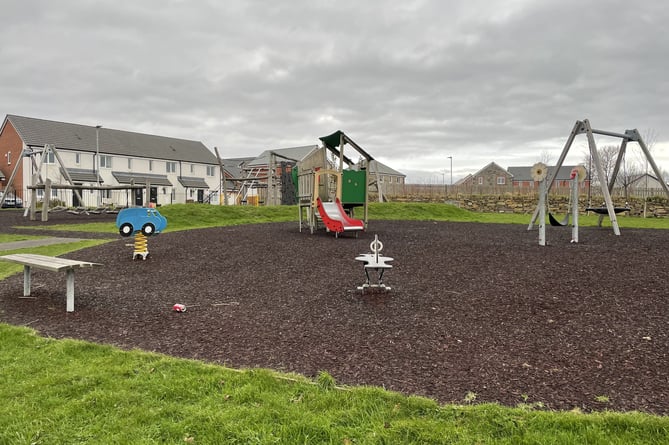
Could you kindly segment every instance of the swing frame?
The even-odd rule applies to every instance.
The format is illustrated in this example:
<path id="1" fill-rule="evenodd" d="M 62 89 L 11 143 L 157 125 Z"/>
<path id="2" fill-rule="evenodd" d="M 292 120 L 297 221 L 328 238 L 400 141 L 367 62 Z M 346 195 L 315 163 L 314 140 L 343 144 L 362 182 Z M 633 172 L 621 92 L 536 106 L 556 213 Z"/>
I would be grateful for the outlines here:
<path id="1" fill-rule="evenodd" d="M 602 130 L 593 129 L 588 119 L 577 120 L 568 138 L 555 168 L 547 180 L 547 191 L 551 188 L 558 172 L 564 161 L 577 135 L 585 133 L 588 141 L 589 150 L 600 181 L 601 190 L 605 201 L 606 213 L 609 217 L 615 235 L 621 235 L 616 215 L 617 213 L 612 201 L 611 194 L 626 151 L 627 143 L 631 141 L 638 143 L 657 177 L 662 177 L 661 173 L 644 141 L 637 129 L 627 130 L 623 133 L 619 133 Z M 619 138 L 622 139 L 615 166 L 608 184 L 602 183 L 602 178 L 606 178 L 594 138 L 594 134 Z M 536 207 L 527 230 L 532 229 L 540 211 L 540 206 Z M 669 198 L 669 186 L 662 181 L 662 186 Z"/>

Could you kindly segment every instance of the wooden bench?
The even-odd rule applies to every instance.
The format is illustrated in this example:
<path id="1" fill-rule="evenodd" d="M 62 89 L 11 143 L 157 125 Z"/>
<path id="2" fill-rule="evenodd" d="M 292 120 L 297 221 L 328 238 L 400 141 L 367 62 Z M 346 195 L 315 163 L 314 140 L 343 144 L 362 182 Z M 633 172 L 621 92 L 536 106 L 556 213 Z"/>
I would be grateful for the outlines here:
<path id="1" fill-rule="evenodd" d="M 33 267 L 57 272 L 60 271 L 65 271 L 67 276 L 66 291 L 66 312 L 74 312 L 74 271 L 78 268 L 102 266 L 101 264 L 83 261 L 33 254 L 11 254 L 9 255 L 0 256 L 0 260 L 12 262 L 24 265 L 24 297 L 30 296 L 31 288 L 31 268 Z"/>

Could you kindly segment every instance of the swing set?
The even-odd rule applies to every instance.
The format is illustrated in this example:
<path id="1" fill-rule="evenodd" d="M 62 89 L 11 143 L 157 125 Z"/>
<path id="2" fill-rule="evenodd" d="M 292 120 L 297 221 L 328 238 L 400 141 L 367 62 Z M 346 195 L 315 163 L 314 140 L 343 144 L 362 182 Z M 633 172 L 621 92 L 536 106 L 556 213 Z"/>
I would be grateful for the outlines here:
<path id="1" fill-rule="evenodd" d="M 600 180 L 601 189 L 604 199 L 603 207 L 587 207 L 585 211 L 591 211 L 600 215 L 600 225 L 604 216 L 608 215 L 615 235 L 620 235 L 616 214 L 630 209 L 626 207 L 614 207 L 611 194 L 625 154 L 628 142 L 637 142 L 657 177 L 663 177 L 644 141 L 637 129 L 627 130 L 623 133 L 619 133 L 601 130 L 593 129 L 588 119 L 576 121 L 555 167 L 549 177 L 544 169 L 539 175 L 534 174 L 535 180 L 539 180 L 543 185 L 540 189 L 540 201 L 532 216 L 528 229 L 532 229 L 538 217 L 541 217 L 540 230 L 545 230 L 545 226 L 542 225 L 545 220 L 545 199 L 546 191 L 550 189 L 554 182 L 557 174 L 565 159 L 577 135 L 586 134 L 591 159 Z M 605 136 L 621 138 L 621 143 L 615 165 L 608 184 L 603 183 L 600 179 L 606 177 L 594 138 L 595 134 Z M 578 215 L 578 196 L 577 191 L 573 190 L 570 196 L 570 208 L 572 215 Z M 549 219 L 552 225 L 564 225 L 568 224 L 569 212 L 564 222 L 557 220 L 549 214 Z M 668 197 L 669 197 L 669 188 L 666 183 L 660 182 Z M 536 178 L 543 176 L 540 180 Z"/>

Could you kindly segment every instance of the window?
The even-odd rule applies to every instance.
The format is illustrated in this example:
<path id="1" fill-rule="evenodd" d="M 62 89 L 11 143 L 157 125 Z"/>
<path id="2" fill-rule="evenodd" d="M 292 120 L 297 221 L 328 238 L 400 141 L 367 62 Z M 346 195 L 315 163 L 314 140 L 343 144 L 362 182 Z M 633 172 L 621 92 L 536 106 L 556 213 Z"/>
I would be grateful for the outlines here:
<path id="1" fill-rule="evenodd" d="M 11 165 L 11 151 L 8 151 L 6 157 L 7 155 L 7 164 L 10 165 Z"/>
<path id="2" fill-rule="evenodd" d="M 107 168 L 111 169 L 112 167 L 112 156 L 106 155 L 100 155 L 100 159 L 99 160 L 100 164 L 100 168 Z"/>
<path id="3" fill-rule="evenodd" d="M 108 190 L 101 190 L 101 197 L 105 199 L 109 199 L 112 197 L 111 194 L 112 191 L 107 189 Z"/>
<path id="4" fill-rule="evenodd" d="M 497 179 L 497 185 L 505 185 L 506 183 L 506 178 L 503 176 L 498 176 Z"/>
<path id="5" fill-rule="evenodd" d="M 169 173 L 176 173 L 177 162 L 166 162 L 166 172 Z"/>
<path id="6" fill-rule="evenodd" d="M 215 166 L 207 166 L 207 176 L 215 176 Z"/>
<path id="7" fill-rule="evenodd" d="M 44 160 L 44 163 L 47 164 L 55 164 L 55 156 L 53 151 L 49 151 L 46 156 Z"/>
<path id="8" fill-rule="evenodd" d="M 483 184 L 483 177 L 478 177 L 478 184 L 481 185 Z"/>
<path id="9" fill-rule="evenodd" d="M 79 165 L 81 162 L 81 157 L 80 153 L 75 153 L 75 164 Z"/>

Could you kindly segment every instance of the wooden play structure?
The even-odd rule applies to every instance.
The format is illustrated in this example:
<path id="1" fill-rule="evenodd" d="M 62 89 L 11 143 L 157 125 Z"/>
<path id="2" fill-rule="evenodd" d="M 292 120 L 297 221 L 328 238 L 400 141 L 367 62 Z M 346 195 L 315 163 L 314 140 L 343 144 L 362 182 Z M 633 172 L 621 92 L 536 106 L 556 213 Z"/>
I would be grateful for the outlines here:
<path id="1" fill-rule="evenodd" d="M 138 185 L 131 183 L 130 185 L 108 186 L 99 185 L 99 176 L 97 185 L 93 185 L 85 186 L 81 184 L 75 184 L 70 175 L 54 144 L 45 144 L 43 148 L 39 147 L 29 147 L 23 149 L 19 159 L 26 157 L 30 159 L 34 172 L 31 178 L 31 184 L 27 188 L 31 191 L 29 207 L 26 210 L 24 216 L 30 214 L 30 220 L 36 220 L 37 206 L 37 190 L 43 190 L 43 199 L 41 213 L 41 221 L 48 221 L 48 213 L 50 208 L 51 190 L 72 190 L 75 197 L 78 202 L 83 202 L 81 194 L 81 190 L 127 190 L 146 189 L 146 196 L 150 196 L 150 184 Z M 53 154 L 67 183 L 63 184 L 54 184 L 49 178 L 43 179 L 42 172 L 45 161 L 49 154 Z M 12 190 L 14 180 L 22 164 L 21 162 L 17 162 L 11 174 L 6 188 L 6 192 Z M 0 196 L 0 204 L 5 198 L 7 193 Z"/>
<path id="2" fill-rule="evenodd" d="M 373 158 L 363 149 L 341 131 L 337 131 L 331 135 L 320 138 L 323 145 L 297 164 L 297 197 L 299 212 L 299 228 L 308 227 L 312 233 L 322 224 L 326 229 L 338 235 L 345 232 L 358 232 L 366 229 L 368 222 L 368 167 Z M 348 156 L 343 153 L 346 143 L 357 153 L 359 159 L 356 163 Z M 355 219 L 354 214 L 355 207 L 362 207 L 362 218 Z"/>
<path id="3" fill-rule="evenodd" d="M 601 207 L 589 206 L 586 210 L 600 214 L 600 224 L 604 215 L 608 215 L 615 235 L 621 235 L 616 216 L 622 208 L 615 208 L 611 197 L 611 193 L 624 158 L 628 142 L 637 142 L 657 177 L 661 179 L 662 175 L 637 129 L 627 130 L 623 133 L 592 129 L 589 120 L 576 121 L 555 167 L 545 180 L 546 186 L 540 194 L 545 194 L 552 186 L 557 174 L 565 159 L 577 135 L 586 134 L 591 158 L 598 175 L 605 204 Z M 606 176 L 602 165 L 594 138 L 595 134 L 622 139 L 615 165 L 608 184 L 601 182 Z M 542 211 L 545 211 L 545 204 L 542 210 L 541 197 L 540 203 L 535 210 L 527 230 L 531 229 Z M 669 188 L 665 182 L 661 181 L 662 186 L 669 198 Z M 577 201 L 572 204 L 577 206 Z"/>

